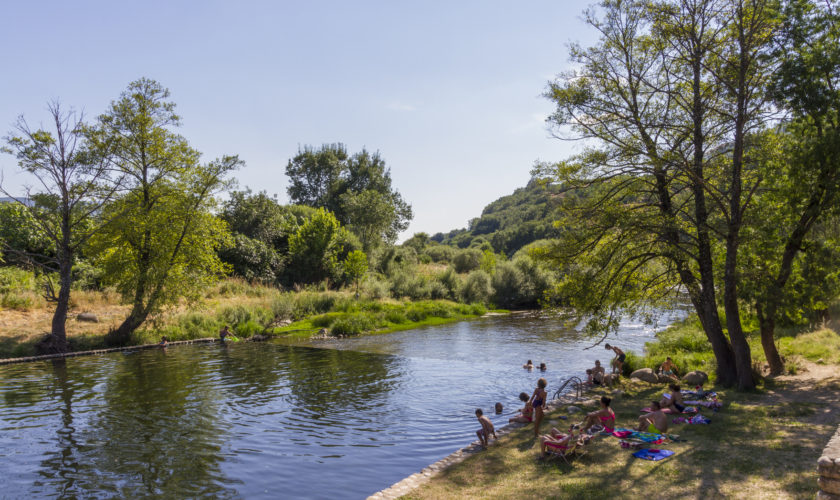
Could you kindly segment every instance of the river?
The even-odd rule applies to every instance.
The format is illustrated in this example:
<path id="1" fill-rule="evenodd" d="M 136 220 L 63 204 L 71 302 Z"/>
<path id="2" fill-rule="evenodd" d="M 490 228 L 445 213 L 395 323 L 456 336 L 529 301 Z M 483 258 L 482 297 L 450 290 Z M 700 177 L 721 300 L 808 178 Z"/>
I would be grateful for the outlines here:
<path id="1" fill-rule="evenodd" d="M 388 334 L 319 342 L 304 346 L 275 343 L 238 343 L 230 345 L 193 345 L 0 366 L 0 498 L 156 498 L 362 498 L 390 485 L 472 441 L 478 425 L 473 411 L 480 406 L 497 425 L 503 425 L 518 406 L 517 394 L 532 391 L 541 375 L 549 381 L 549 394 L 566 377 L 580 374 L 598 358 L 607 366 L 612 354 L 584 339 L 555 319 L 534 313 L 485 318 Z M 654 327 L 627 320 L 610 340 L 624 349 L 640 352 L 654 334 Z M 546 372 L 522 370 L 521 366 L 527 359 L 548 364 Z M 494 415 L 492 408 L 497 401 L 506 406 L 502 415 Z"/>

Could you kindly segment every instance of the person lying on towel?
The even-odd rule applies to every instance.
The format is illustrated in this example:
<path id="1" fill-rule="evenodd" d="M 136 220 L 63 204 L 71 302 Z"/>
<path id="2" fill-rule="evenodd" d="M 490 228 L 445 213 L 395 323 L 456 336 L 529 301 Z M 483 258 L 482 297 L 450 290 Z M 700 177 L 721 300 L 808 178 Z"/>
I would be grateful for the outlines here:
<path id="1" fill-rule="evenodd" d="M 664 434 L 668 428 L 668 417 L 662 410 L 660 403 L 657 401 L 653 401 L 651 405 L 652 412 L 651 412 L 639 417 L 639 425 L 638 430 L 642 432 L 648 432 L 656 434 Z"/>
<path id="2" fill-rule="evenodd" d="M 660 407 L 663 409 L 670 408 L 673 413 L 682 413 L 685 409 L 683 397 L 679 385 L 675 384 L 669 384 L 670 392 L 666 392 L 663 396 L 663 398 L 660 402 Z"/>

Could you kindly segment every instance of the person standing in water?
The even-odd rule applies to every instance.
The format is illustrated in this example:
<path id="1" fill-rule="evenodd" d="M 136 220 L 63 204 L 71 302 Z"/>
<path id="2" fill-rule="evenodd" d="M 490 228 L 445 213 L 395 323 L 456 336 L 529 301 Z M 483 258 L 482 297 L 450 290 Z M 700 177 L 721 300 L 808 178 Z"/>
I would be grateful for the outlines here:
<path id="1" fill-rule="evenodd" d="M 616 355 L 611 364 L 613 369 L 613 374 L 617 373 L 621 375 L 624 362 L 626 358 L 626 354 L 619 348 L 606 343 L 605 349 L 613 351 Z"/>
<path id="2" fill-rule="evenodd" d="M 223 343 L 225 341 L 227 337 L 233 337 L 232 331 L 231 333 L 228 325 L 225 325 L 223 329 L 219 332 L 220 339 Z"/>

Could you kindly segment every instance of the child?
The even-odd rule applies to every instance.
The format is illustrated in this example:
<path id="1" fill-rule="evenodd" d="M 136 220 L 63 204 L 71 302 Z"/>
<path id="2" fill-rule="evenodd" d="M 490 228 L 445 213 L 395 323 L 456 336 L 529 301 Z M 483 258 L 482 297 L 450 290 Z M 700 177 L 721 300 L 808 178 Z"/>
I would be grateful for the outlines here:
<path id="1" fill-rule="evenodd" d="M 523 369 L 524 368 L 528 370 L 533 370 L 534 366 L 531 360 L 529 359 L 526 364 L 523 365 Z"/>
<path id="2" fill-rule="evenodd" d="M 495 413 L 497 414 L 501 414 L 503 410 L 503 405 L 499 402 L 498 401 L 495 405 Z"/>
<path id="3" fill-rule="evenodd" d="M 534 410 L 535 415 L 534 418 L 535 439 L 539 437 L 539 428 L 544 414 L 545 406 L 547 402 L 547 391 L 546 393 L 547 382 L 545 378 L 540 378 L 532 396 L 531 397 L 530 402 Z"/>
<path id="4" fill-rule="evenodd" d="M 492 433 L 493 438 L 497 439 L 494 427 L 489 418 L 483 415 L 483 411 L 480 409 L 476 409 L 475 414 L 482 427 L 476 433 L 481 443 L 486 448 L 488 445 L 489 437 Z"/>
<path id="5" fill-rule="evenodd" d="M 653 401 L 651 405 L 651 412 L 638 418 L 639 422 L 638 431 L 647 432 L 657 434 L 664 434 L 668 428 L 668 418 L 661 409 L 659 401 Z"/>
<path id="6" fill-rule="evenodd" d="M 525 403 L 525 406 L 520 410 L 520 414 L 515 417 L 509 419 L 509 423 L 517 422 L 522 423 L 528 423 L 532 422 L 533 418 L 533 414 L 534 410 L 529 400 L 527 393 L 523 392 L 519 394 L 519 399 Z"/>
<path id="7" fill-rule="evenodd" d="M 540 371 L 546 371 L 547 369 L 547 367 L 545 363 L 541 363 L 539 367 Z"/>

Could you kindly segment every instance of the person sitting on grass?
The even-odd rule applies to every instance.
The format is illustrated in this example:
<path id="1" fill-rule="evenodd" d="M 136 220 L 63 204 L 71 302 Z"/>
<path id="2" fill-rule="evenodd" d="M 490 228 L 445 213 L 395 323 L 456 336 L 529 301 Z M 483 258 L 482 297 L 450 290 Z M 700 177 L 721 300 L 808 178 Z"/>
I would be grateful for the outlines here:
<path id="1" fill-rule="evenodd" d="M 529 423 L 533 421 L 533 416 L 534 410 L 529 400 L 527 393 L 523 392 L 519 394 L 519 399 L 525 403 L 525 406 L 520 410 L 520 414 L 515 417 L 509 419 L 509 423 L 517 422 L 522 423 Z"/>
<path id="2" fill-rule="evenodd" d="M 570 427 L 568 434 L 563 434 L 557 428 L 552 428 L 549 434 L 540 436 L 540 454 L 539 458 L 542 459 L 547 456 L 547 448 L 550 448 L 561 451 L 567 449 L 569 445 L 575 438 L 574 430 L 580 429 L 578 425 L 574 425 Z"/>
<path id="3" fill-rule="evenodd" d="M 670 392 L 664 394 L 663 398 L 660 402 L 660 406 L 664 409 L 670 409 L 674 413 L 681 413 L 684 411 L 685 407 L 683 403 L 683 399 L 679 385 L 675 384 L 669 384 Z"/>
<path id="4" fill-rule="evenodd" d="M 620 375 L 622 372 L 623 365 L 626 358 L 626 354 L 620 348 L 606 344 L 604 349 L 611 350 L 616 354 L 615 358 L 611 362 L 612 369 L 612 373 Z"/>
<path id="5" fill-rule="evenodd" d="M 597 424 L 603 426 L 605 430 L 612 431 L 615 427 L 615 414 L 610 405 L 612 399 L 606 396 L 602 396 L 600 400 L 600 409 L 596 411 L 588 413 L 584 421 L 581 425 L 583 431 L 587 431 L 593 426 Z"/>
<path id="6" fill-rule="evenodd" d="M 667 357 L 665 362 L 660 365 L 659 369 L 659 373 L 675 380 L 678 380 L 677 371 L 676 365 L 672 361 L 670 357 Z"/>
<path id="7" fill-rule="evenodd" d="M 535 437 L 539 437 L 539 428 L 544 415 L 545 407 L 547 403 L 547 393 L 545 389 L 547 386 L 547 382 L 545 378 L 540 378 L 537 385 L 530 399 L 530 403 L 534 409 L 534 423 Z"/>
<path id="8" fill-rule="evenodd" d="M 475 414 L 482 427 L 476 433 L 483 447 L 488 447 L 489 437 L 492 433 L 493 438 L 497 439 L 494 427 L 489 418 L 483 415 L 483 412 L 480 408 L 475 410 Z"/>
<path id="9" fill-rule="evenodd" d="M 662 410 L 659 402 L 654 400 L 651 404 L 651 412 L 643 416 L 639 417 L 639 425 L 638 430 L 642 432 L 647 432 L 657 434 L 664 434 L 668 428 L 668 417 Z"/>

